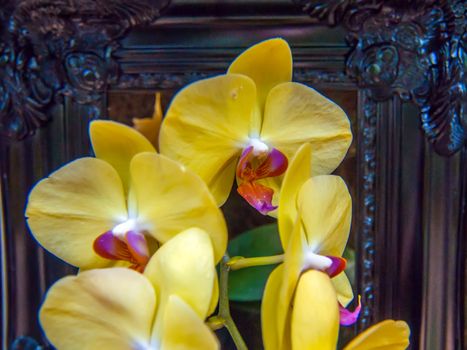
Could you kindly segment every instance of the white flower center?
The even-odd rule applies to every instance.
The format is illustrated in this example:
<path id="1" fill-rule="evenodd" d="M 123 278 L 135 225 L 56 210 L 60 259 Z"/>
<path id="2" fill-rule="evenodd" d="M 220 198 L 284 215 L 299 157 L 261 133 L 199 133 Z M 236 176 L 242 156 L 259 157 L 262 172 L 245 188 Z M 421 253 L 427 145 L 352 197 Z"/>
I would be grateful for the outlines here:
<path id="1" fill-rule="evenodd" d="M 315 270 L 324 271 L 328 269 L 332 264 L 332 260 L 331 259 L 327 257 L 322 255 L 316 254 L 310 250 L 306 250 L 303 265 L 303 270 L 313 269 Z"/>
<path id="2" fill-rule="evenodd" d="M 137 223 L 135 219 L 129 219 L 117 225 L 112 229 L 112 233 L 116 236 L 120 236 L 124 235 L 129 231 L 137 231 L 138 233 L 138 227 Z"/>
<path id="3" fill-rule="evenodd" d="M 268 145 L 263 142 L 259 139 L 255 138 L 251 138 L 249 143 L 250 144 L 248 145 L 253 147 L 253 155 L 257 155 L 261 153 L 263 153 L 269 151 L 269 149 Z"/>
<path id="4" fill-rule="evenodd" d="M 153 348 L 146 342 L 142 341 L 138 341 L 134 343 L 132 347 L 132 350 L 155 350 L 159 349 L 159 347 L 155 348 Z"/>

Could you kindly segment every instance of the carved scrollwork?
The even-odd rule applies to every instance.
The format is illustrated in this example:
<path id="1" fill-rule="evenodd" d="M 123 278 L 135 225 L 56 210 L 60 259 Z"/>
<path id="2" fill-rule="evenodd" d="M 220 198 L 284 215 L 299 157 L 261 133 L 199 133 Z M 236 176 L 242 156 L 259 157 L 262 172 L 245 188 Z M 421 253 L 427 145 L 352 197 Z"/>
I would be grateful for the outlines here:
<path id="1" fill-rule="evenodd" d="M 396 94 L 406 101 L 413 101 L 419 106 L 420 112 L 421 126 L 437 152 L 442 155 L 448 156 L 461 149 L 467 139 L 463 108 L 466 98 L 466 79 L 464 74 L 466 59 L 466 21 L 467 4 L 463 0 L 450 1 L 446 0 L 436 1 L 361 1 L 351 0 L 313 1 L 298 0 L 297 2 L 313 19 L 331 26 L 342 25 L 349 31 L 348 40 L 352 50 L 347 60 L 347 74 L 362 88 L 369 89 L 372 98 L 376 100 L 385 100 Z"/>
<path id="2" fill-rule="evenodd" d="M 152 73 L 130 74 L 124 74 L 120 75 L 116 88 L 121 89 L 144 88 L 151 89 L 178 89 L 186 85 L 201 79 L 206 79 L 214 74 L 212 71 L 210 74 L 204 73 L 185 72 L 180 74 L 166 73 Z M 308 69 L 295 69 L 293 80 L 296 81 L 309 84 L 326 83 L 340 83 L 344 82 L 349 83 L 350 81 L 344 72 L 334 72 L 320 71 Z M 215 73 L 222 74 L 223 70 Z"/>
<path id="3" fill-rule="evenodd" d="M 160 10 L 168 4 L 169 0 L 134 0 L 130 2 L 122 0 L 109 1 L 101 0 L 31 0 L 15 1 L 2 0 L 0 5 L 0 132 L 4 135 L 15 138 L 22 138 L 33 133 L 35 129 L 46 122 L 49 118 L 47 110 L 57 99 L 64 95 L 70 96 L 79 102 L 91 104 L 98 101 L 108 85 L 114 82 L 118 73 L 118 67 L 112 56 L 118 39 L 131 27 L 150 22 L 160 16 Z"/>

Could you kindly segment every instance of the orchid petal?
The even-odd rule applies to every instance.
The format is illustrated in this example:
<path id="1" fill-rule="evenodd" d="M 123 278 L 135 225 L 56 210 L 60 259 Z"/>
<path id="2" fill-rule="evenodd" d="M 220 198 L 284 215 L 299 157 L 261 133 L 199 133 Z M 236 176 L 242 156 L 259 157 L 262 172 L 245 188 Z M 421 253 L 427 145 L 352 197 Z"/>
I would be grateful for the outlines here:
<path id="1" fill-rule="evenodd" d="M 299 192 L 298 203 L 300 210 L 301 219 L 303 223 L 307 237 L 308 244 L 317 254 L 334 256 L 338 257 L 342 256 L 343 251 L 347 242 L 350 230 L 351 220 L 351 198 L 345 182 L 340 177 L 331 175 L 314 176 L 306 181 Z"/>
<path id="2" fill-rule="evenodd" d="M 279 295 L 283 279 L 284 265 L 281 264 L 271 272 L 267 281 L 264 291 L 261 308 L 261 320 L 263 341 L 265 350 L 279 350 L 281 347 L 278 342 L 278 336 L 277 321 L 278 315 L 277 315 Z"/>
<path id="3" fill-rule="evenodd" d="M 265 216 L 269 212 L 278 208 L 272 205 L 273 190 L 265 186 L 259 184 L 255 182 L 245 182 L 238 186 L 237 190 L 240 195 L 252 206 L 258 211 Z"/>
<path id="4" fill-rule="evenodd" d="M 361 309 L 361 298 L 359 295 L 358 300 L 358 304 L 354 311 L 352 312 L 348 310 L 344 307 L 341 305 L 339 305 L 340 320 L 340 324 L 344 326 L 348 326 L 352 325 L 357 322 Z"/>
<path id="5" fill-rule="evenodd" d="M 409 344 L 410 329 L 405 321 L 385 320 L 369 328 L 352 340 L 343 350 L 404 350 L 408 348 Z"/>
<path id="6" fill-rule="evenodd" d="M 38 183 L 30 193 L 26 213 L 28 224 L 34 236 L 44 248 L 70 264 L 83 268 L 104 267 L 114 263 L 97 255 L 93 249 L 94 240 L 100 235 L 112 229 L 115 224 L 127 219 L 127 212 L 124 193 L 121 181 L 115 169 L 104 161 L 93 158 L 81 158 L 62 167 Z"/>
<path id="7" fill-rule="evenodd" d="M 130 175 L 129 170 L 130 162 L 134 155 L 141 152 L 155 152 L 154 148 L 149 141 L 140 133 L 134 129 L 123 124 L 111 121 L 99 120 L 90 122 L 89 132 L 94 152 L 97 158 L 101 159 L 107 162 L 115 168 L 119 174 L 126 192 L 128 191 L 130 182 Z"/>
<path id="8" fill-rule="evenodd" d="M 214 248 L 216 261 L 220 260 L 226 248 L 227 240 L 227 231 L 225 221 L 213 198 L 204 182 L 195 174 L 176 162 L 156 153 L 142 153 L 135 156 L 131 163 L 132 187 L 134 191 L 138 210 L 138 221 L 148 224 L 147 231 L 160 242 L 164 243 L 185 229 L 192 227 L 198 227 L 204 230 L 210 235 Z"/>
<path id="9" fill-rule="evenodd" d="M 232 168 L 232 163 L 236 163 L 241 151 L 248 142 L 252 118 L 258 113 L 256 105 L 256 89 L 254 83 L 250 78 L 240 75 L 224 75 L 195 82 L 182 90 L 174 97 L 161 127 L 160 142 L 161 153 L 182 163 L 201 177 L 211 187 L 216 189 L 214 194 L 218 205 L 222 205 L 228 197 L 233 181 L 235 170 L 229 172 Z"/>
<path id="10" fill-rule="evenodd" d="M 180 233 L 159 248 L 146 267 L 144 274 L 153 284 L 160 297 L 160 305 L 159 309 L 163 309 L 170 295 L 175 294 L 184 299 L 203 320 L 206 317 L 211 304 L 215 275 L 215 269 L 212 246 L 208 235 L 203 231 L 197 228 L 192 228 Z"/>
<path id="11" fill-rule="evenodd" d="M 149 343 L 152 323 L 156 305 L 156 296 L 153 288 L 147 279 L 139 273 L 125 268 L 111 268 L 85 271 L 76 276 L 65 277 L 54 284 L 49 290 L 40 311 L 40 321 L 47 337 L 57 349 L 78 350 L 86 349 L 93 350 L 133 350 Z"/>
<path id="12" fill-rule="evenodd" d="M 220 349 L 220 345 L 215 335 L 193 309 L 181 298 L 176 295 L 170 295 L 168 301 L 163 320 L 164 323 L 160 350 L 215 350 Z"/>
<path id="13" fill-rule="evenodd" d="M 279 198 L 278 223 L 281 242 L 284 249 L 288 246 L 289 237 L 291 233 L 298 213 L 297 204 L 297 199 L 300 188 L 311 176 L 311 145 L 307 143 L 301 146 L 295 154 L 290 163 L 283 180 Z"/>
<path id="14" fill-rule="evenodd" d="M 268 95 L 260 137 L 263 142 L 273 145 L 283 153 L 290 160 L 299 147 L 304 143 L 310 142 L 312 150 L 311 169 L 313 175 L 329 174 L 341 163 L 351 143 L 352 139 L 349 120 L 344 111 L 333 102 L 323 96 L 313 89 L 302 84 L 289 82 L 281 84 L 273 88 Z"/>
<path id="15" fill-rule="evenodd" d="M 294 230 L 290 238 L 289 245 L 285 252 L 283 282 L 280 289 L 279 299 L 277 301 L 277 317 L 278 341 L 279 344 L 285 344 L 286 348 L 288 348 L 291 340 L 290 335 L 287 331 L 287 324 L 290 324 L 290 312 L 293 301 L 293 297 L 302 272 L 302 267 L 305 257 L 304 253 L 306 249 L 306 237 L 298 221 L 294 226 Z"/>
<path id="16" fill-rule="evenodd" d="M 338 275 L 332 278 L 332 282 L 336 291 L 338 298 L 338 302 L 345 307 L 353 300 L 354 296 L 351 284 L 344 271 Z"/>
<path id="17" fill-rule="evenodd" d="M 290 48 L 288 44 L 285 40 L 278 38 L 274 38 L 259 43 L 251 47 L 243 52 L 233 61 L 228 70 L 228 74 L 236 73 L 245 75 L 253 79 L 256 85 L 258 93 L 258 104 L 263 111 L 266 99 L 270 90 L 278 84 L 285 82 L 291 81 L 292 75 L 292 56 Z"/>
<path id="18" fill-rule="evenodd" d="M 210 305 L 207 313 L 207 317 L 208 316 L 214 313 L 217 307 L 219 300 L 219 285 L 218 276 L 216 272 L 214 275 L 214 277 L 213 290 Z"/>
<path id="19" fill-rule="evenodd" d="M 133 118 L 132 121 L 135 129 L 145 136 L 156 149 L 158 148 L 158 143 L 160 128 L 162 122 L 162 118 L 163 114 L 161 104 L 161 93 L 157 92 L 155 96 L 154 112 L 151 118 Z"/>
<path id="20" fill-rule="evenodd" d="M 335 350 L 337 343 L 339 327 L 339 314 L 336 294 L 328 274 L 315 270 L 309 270 L 302 275 L 298 284 L 295 296 L 292 314 L 291 327 L 292 349 L 308 349 Z"/>

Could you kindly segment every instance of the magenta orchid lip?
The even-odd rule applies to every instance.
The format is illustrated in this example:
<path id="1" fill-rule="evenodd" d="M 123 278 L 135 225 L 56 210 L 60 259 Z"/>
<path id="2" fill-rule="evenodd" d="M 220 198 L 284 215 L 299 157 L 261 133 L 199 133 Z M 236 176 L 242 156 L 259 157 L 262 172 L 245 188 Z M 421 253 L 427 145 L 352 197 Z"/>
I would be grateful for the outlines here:
<path id="1" fill-rule="evenodd" d="M 237 165 L 236 173 L 240 183 L 237 189 L 238 193 L 252 206 L 262 214 L 265 215 L 278 208 L 272 204 L 272 199 L 274 194 L 274 190 L 262 184 L 258 183 L 259 180 L 282 175 L 286 171 L 288 164 L 287 157 L 281 152 L 275 148 L 269 151 L 268 149 L 262 149 L 259 151 L 255 151 L 255 146 L 251 145 L 244 149 Z"/>

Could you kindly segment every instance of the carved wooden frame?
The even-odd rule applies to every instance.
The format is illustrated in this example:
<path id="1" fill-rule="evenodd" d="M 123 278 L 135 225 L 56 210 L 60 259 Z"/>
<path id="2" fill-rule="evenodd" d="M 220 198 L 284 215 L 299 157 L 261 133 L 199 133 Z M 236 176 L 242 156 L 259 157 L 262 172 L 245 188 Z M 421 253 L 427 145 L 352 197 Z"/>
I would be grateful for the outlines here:
<path id="1" fill-rule="evenodd" d="M 308 13 L 311 25 L 344 27 L 348 34 L 346 50 L 334 54 L 343 64 L 334 68 L 308 67 L 296 70 L 294 79 L 305 83 L 357 88 L 359 97 L 358 165 L 359 193 L 357 214 L 359 235 L 357 276 L 364 307 L 358 328 L 364 328 L 375 321 L 389 317 L 405 317 L 409 319 L 414 335 L 414 344 L 421 349 L 461 349 L 463 344 L 464 243 L 467 177 L 466 122 L 465 108 L 466 94 L 466 5 L 463 1 L 341 0 L 319 1 L 295 0 L 286 8 L 282 0 L 269 6 L 252 3 L 251 8 L 257 12 L 287 9 L 293 14 Z M 211 62 L 208 55 L 203 69 L 191 71 L 186 67 L 169 71 L 161 69 L 148 72 L 131 61 L 148 53 L 142 49 L 125 47 L 125 40 L 132 32 L 152 26 L 164 10 L 170 9 L 170 0 L 105 1 L 101 0 L 0 0 L 0 100 L 1 204 L 2 348 L 23 348 L 30 341 L 21 335 L 40 336 L 34 314 L 48 285 L 71 269 L 47 254 L 28 236 L 23 217 L 24 204 L 31 185 L 65 162 L 89 152 L 86 127 L 89 119 L 105 117 L 106 94 L 109 89 L 158 88 L 178 88 L 192 81 L 222 71 L 219 60 L 227 62 L 235 53 L 226 51 L 214 53 Z M 240 18 L 244 8 L 233 5 L 216 8 L 216 14 L 237 14 Z M 419 123 L 426 138 L 407 138 L 411 123 Z M 188 7 L 176 10 L 195 19 L 207 15 L 201 9 Z"/>

